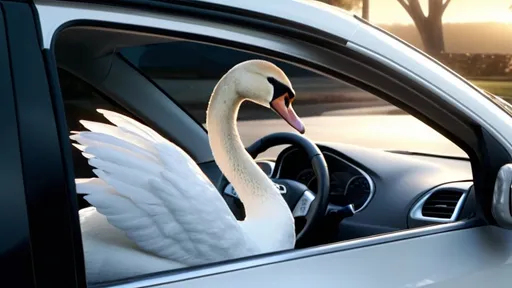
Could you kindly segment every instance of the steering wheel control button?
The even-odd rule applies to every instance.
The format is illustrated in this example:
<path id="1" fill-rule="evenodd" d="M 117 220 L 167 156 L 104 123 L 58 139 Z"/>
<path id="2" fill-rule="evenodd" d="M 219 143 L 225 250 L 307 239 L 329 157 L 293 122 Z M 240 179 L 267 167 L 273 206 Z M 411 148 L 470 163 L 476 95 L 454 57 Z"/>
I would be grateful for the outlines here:
<path id="1" fill-rule="evenodd" d="M 274 183 L 274 184 L 281 194 L 283 194 L 287 193 L 287 190 L 285 186 L 280 184 Z"/>
<path id="2" fill-rule="evenodd" d="M 308 212 L 312 202 L 313 202 L 315 198 L 314 194 L 310 191 L 306 190 L 303 194 L 301 198 L 299 200 L 292 213 L 294 217 L 297 217 L 306 216 Z"/>

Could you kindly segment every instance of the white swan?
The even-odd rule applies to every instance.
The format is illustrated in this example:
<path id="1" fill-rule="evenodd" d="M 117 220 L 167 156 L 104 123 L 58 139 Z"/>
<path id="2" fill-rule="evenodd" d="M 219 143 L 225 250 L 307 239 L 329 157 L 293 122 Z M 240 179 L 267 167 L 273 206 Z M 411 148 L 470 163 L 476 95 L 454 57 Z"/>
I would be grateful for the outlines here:
<path id="1" fill-rule="evenodd" d="M 237 221 L 218 191 L 195 163 L 184 151 L 149 128 L 125 116 L 101 109 L 96 110 L 115 125 L 86 121 L 79 121 L 90 131 L 73 133 L 70 138 L 78 142 L 75 146 L 83 151 L 98 178 L 76 180 L 77 193 L 86 194 L 85 199 L 93 206 L 79 210 L 88 282 L 101 282 L 165 270 L 214 262 L 280 250 L 293 249 L 295 242 L 294 218 L 288 206 L 272 182 L 260 169 L 246 151 L 238 135 L 236 121 L 239 107 L 245 99 L 272 109 L 298 131 L 304 134 L 304 126 L 292 108 L 294 93 L 290 82 L 282 70 L 269 62 L 258 60 L 250 60 L 236 65 L 222 77 L 214 89 L 207 109 L 207 123 L 209 139 L 215 161 L 228 180 L 232 183 L 245 207 L 246 217 L 244 221 Z"/>

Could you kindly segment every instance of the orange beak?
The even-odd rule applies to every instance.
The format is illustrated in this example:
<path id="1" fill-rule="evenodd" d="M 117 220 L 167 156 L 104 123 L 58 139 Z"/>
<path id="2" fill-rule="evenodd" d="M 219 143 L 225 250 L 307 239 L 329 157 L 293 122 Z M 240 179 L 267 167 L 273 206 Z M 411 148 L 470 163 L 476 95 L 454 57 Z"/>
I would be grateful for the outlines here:
<path id="1" fill-rule="evenodd" d="M 305 133 L 305 129 L 304 125 L 293 109 L 292 106 L 293 99 L 290 101 L 288 93 L 286 93 L 281 96 L 273 100 L 270 105 L 286 122 L 300 133 L 303 134 Z"/>

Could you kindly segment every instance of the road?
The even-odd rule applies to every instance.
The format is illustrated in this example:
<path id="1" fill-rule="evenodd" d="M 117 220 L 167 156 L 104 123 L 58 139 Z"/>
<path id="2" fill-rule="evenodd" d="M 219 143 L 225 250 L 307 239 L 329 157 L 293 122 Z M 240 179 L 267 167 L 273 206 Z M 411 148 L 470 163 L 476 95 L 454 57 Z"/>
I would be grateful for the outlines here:
<path id="1" fill-rule="evenodd" d="M 305 136 L 314 141 L 337 142 L 371 148 L 401 150 L 467 157 L 466 153 L 446 138 L 422 122 L 411 116 L 398 113 L 394 107 L 374 107 L 358 109 L 349 109 L 330 111 L 326 112 L 319 116 L 301 117 L 306 127 Z M 294 131 L 283 119 L 270 119 L 238 120 L 238 127 L 242 140 L 246 146 L 251 144 L 262 136 L 275 132 L 286 131 Z M 282 147 L 271 149 L 259 156 L 263 157 L 276 157 Z"/>

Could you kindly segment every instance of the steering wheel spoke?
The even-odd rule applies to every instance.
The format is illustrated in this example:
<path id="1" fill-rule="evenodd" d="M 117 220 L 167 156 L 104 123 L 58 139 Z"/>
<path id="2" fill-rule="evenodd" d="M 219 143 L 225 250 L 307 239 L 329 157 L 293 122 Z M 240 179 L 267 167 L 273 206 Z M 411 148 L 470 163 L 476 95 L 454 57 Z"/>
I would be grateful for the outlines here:
<path id="1" fill-rule="evenodd" d="M 246 149 L 253 159 L 266 150 L 275 146 L 291 144 L 301 148 L 306 154 L 317 179 L 317 186 L 316 195 L 312 192 L 303 184 L 295 180 L 278 178 L 271 178 L 275 185 L 278 191 L 283 197 L 287 203 L 294 217 L 306 220 L 304 226 L 297 230 L 297 243 L 307 239 L 313 229 L 325 216 L 328 204 L 329 190 L 329 174 L 327 164 L 320 149 L 311 141 L 305 137 L 299 134 L 286 132 L 278 132 L 263 137 L 256 141 Z M 223 194 L 238 198 L 238 194 L 223 176 L 219 184 L 219 190 L 223 189 Z"/>
<path id="2" fill-rule="evenodd" d="M 298 201 L 293 210 L 292 213 L 294 217 L 306 217 L 306 220 L 311 217 L 310 209 L 315 199 L 315 197 L 314 193 L 309 190 L 305 190 L 307 191 L 304 191 L 301 197 Z"/>

